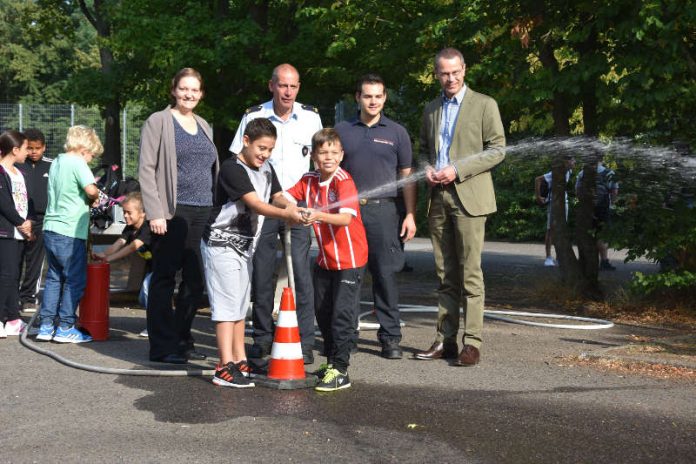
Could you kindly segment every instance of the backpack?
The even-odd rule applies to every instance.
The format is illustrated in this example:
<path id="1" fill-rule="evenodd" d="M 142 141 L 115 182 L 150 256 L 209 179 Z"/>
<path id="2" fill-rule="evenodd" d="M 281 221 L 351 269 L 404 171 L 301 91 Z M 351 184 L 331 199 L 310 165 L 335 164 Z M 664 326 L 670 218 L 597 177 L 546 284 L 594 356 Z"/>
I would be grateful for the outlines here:
<path id="1" fill-rule="evenodd" d="M 601 173 L 597 173 L 596 180 L 594 202 L 595 207 L 600 208 L 609 208 L 610 204 L 610 194 L 611 172 L 609 169 L 604 169 Z"/>
<path id="2" fill-rule="evenodd" d="M 540 196 L 548 201 L 551 192 L 550 191 L 550 187 L 548 182 L 544 179 L 543 180 L 540 185 Z"/>
<path id="3" fill-rule="evenodd" d="M 596 172 L 595 183 L 595 190 L 593 199 L 593 203 L 596 209 L 606 208 L 608 209 L 610 205 L 610 196 L 613 171 L 606 169 L 601 172 Z M 583 189 L 584 175 L 578 186 L 578 195 L 581 195 L 582 187 Z"/>

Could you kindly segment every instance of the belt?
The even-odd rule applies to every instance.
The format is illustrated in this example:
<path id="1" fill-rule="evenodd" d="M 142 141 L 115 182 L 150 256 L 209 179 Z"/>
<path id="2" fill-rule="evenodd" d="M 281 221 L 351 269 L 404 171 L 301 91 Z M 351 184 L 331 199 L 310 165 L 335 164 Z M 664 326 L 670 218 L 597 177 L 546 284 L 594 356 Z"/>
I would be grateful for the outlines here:
<path id="1" fill-rule="evenodd" d="M 395 201 L 394 198 L 361 198 L 358 203 L 362 206 L 364 206 L 370 204 L 381 204 L 392 203 Z"/>

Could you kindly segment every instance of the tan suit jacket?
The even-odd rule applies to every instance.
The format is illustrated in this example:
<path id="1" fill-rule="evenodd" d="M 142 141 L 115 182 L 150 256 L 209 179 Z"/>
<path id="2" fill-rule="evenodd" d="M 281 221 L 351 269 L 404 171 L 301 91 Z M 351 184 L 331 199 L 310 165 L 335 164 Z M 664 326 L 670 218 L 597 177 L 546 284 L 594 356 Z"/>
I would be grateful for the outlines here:
<path id="1" fill-rule="evenodd" d="M 449 153 L 450 161 L 457 170 L 458 178 L 454 181 L 458 196 L 466 212 L 472 216 L 482 216 L 496 212 L 496 204 L 493 184 L 490 170 L 505 158 L 505 134 L 497 104 L 493 98 L 467 88 L 459 112 Z M 434 167 L 439 149 L 439 135 L 442 112 L 442 95 L 425 105 L 420 134 L 420 151 L 422 155 L 427 155 L 429 163 Z"/>

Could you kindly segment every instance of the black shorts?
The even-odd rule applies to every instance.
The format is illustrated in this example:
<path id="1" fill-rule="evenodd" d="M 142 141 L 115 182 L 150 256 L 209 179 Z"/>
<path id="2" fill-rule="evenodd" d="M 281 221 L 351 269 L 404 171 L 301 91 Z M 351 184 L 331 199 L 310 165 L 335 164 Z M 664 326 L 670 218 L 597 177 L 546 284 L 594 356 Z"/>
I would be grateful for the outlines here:
<path id="1" fill-rule="evenodd" d="M 608 225 L 610 222 L 610 208 L 607 206 L 600 205 L 602 206 L 596 206 L 594 210 L 593 219 L 593 226 L 597 231 L 601 230 L 604 225 Z"/>

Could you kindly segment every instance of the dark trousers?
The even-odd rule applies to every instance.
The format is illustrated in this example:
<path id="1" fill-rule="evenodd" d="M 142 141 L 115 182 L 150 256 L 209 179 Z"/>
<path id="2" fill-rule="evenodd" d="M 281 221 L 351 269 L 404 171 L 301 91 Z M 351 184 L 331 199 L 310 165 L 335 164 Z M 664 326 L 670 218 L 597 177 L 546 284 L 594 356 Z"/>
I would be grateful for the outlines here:
<path id="1" fill-rule="evenodd" d="M 252 291 L 252 298 L 254 302 L 252 316 L 254 331 L 253 336 L 255 344 L 264 345 L 271 345 L 273 341 L 274 328 L 272 316 L 275 291 L 273 283 L 273 276 L 275 267 L 278 237 L 283 238 L 286 226 L 286 222 L 276 219 L 266 218 L 264 222 L 253 258 Z M 311 270 L 309 251 L 311 242 L 310 227 L 294 226 L 291 229 L 291 252 L 296 294 L 296 309 L 301 340 L 303 350 L 312 349 L 315 340 L 314 329 L 314 309 Z"/>
<path id="2" fill-rule="evenodd" d="M 33 221 L 32 228 L 32 232 L 36 240 L 26 242 L 24 248 L 23 255 L 21 259 L 23 263 L 23 274 L 19 290 L 19 298 L 22 303 L 38 303 L 37 295 L 41 284 L 41 277 L 45 255 L 43 229 L 43 215 Z"/>
<path id="3" fill-rule="evenodd" d="M 203 230 L 208 220 L 211 208 L 183 205 L 179 205 L 173 218 L 167 221 L 167 233 L 163 235 L 152 234 L 152 274 L 149 291 L 147 310 L 147 323 L 150 345 L 150 358 L 157 358 L 170 354 L 178 353 L 182 354 L 193 347 L 194 340 L 191 334 L 191 326 L 202 298 L 204 286 L 204 277 L 200 247 Z M 175 310 L 172 309 L 172 300 L 176 283 L 176 272 L 182 269 L 182 279 L 180 283 L 175 304 Z"/>
<path id="4" fill-rule="evenodd" d="M 24 241 L 16 240 L 12 238 L 0 238 L 0 322 L 4 323 L 9 320 L 13 320 L 19 318 L 18 296 L 20 263 L 23 244 Z"/>
<path id="5" fill-rule="evenodd" d="M 357 340 L 357 321 L 359 313 L 361 283 L 365 267 L 336 271 L 326 270 L 316 266 L 314 272 L 314 294 L 316 319 L 324 340 L 324 352 L 328 361 L 341 371 L 345 372 L 349 365 L 350 353 Z"/>
<path id="6" fill-rule="evenodd" d="M 402 269 L 404 264 L 404 253 L 401 247 L 401 242 L 398 232 L 398 212 L 394 202 L 382 200 L 378 203 L 371 203 L 361 206 L 361 214 L 366 233 L 368 248 L 368 269 L 372 277 L 372 290 L 377 318 L 380 325 L 377 335 L 380 342 L 393 341 L 400 342 L 401 336 L 400 321 L 398 303 L 398 288 L 396 273 Z"/>

